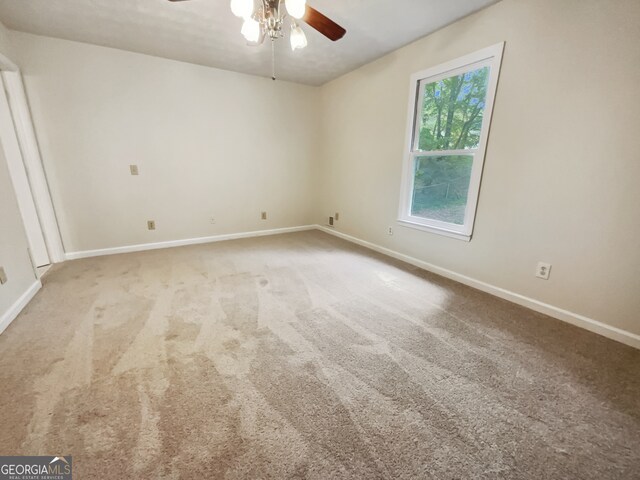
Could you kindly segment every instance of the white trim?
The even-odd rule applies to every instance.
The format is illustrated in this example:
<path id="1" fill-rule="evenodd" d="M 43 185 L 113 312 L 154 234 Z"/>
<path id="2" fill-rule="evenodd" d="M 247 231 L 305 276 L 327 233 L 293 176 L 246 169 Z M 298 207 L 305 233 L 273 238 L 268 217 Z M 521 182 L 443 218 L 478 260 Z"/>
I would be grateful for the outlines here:
<path id="1" fill-rule="evenodd" d="M 478 148 L 468 148 L 470 149 L 447 150 L 437 151 L 415 150 L 411 152 L 412 157 L 423 156 L 472 156 L 476 154 L 479 150 Z"/>
<path id="2" fill-rule="evenodd" d="M 64 260 L 64 251 L 56 217 L 34 129 L 20 71 L 3 71 L 2 73 L 13 118 L 16 134 L 20 147 L 26 171 L 48 253 L 50 261 L 57 263 Z"/>
<path id="3" fill-rule="evenodd" d="M 229 240 L 281 234 L 312 230 L 316 228 L 315 224 L 305 226 L 289 227 L 257 231 L 236 233 L 194 238 L 151 243 L 101 249 L 72 252 L 65 253 L 66 260 L 72 260 L 91 257 L 127 253 L 192 245 L 217 242 Z"/>
<path id="4" fill-rule="evenodd" d="M 525 296 L 446 269 L 395 251 L 317 224 L 316 228 L 327 233 L 405 262 L 420 268 L 469 286 L 498 297 L 592 332 L 635 348 L 640 350 L 640 335 L 635 334 L 590 318 Z"/>
<path id="5" fill-rule="evenodd" d="M 49 264 L 50 260 L 28 177 L 16 132 L 15 126 L 7 96 L 4 89 L 4 78 L 0 75 L 0 137 L 4 154 L 23 224 L 30 250 L 31 257 L 36 266 Z"/>
<path id="6" fill-rule="evenodd" d="M 433 225 L 425 225 L 420 223 L 416 223 L 412 221 L 405 220 L 399 219 L 398 222 L 399 226 L 402 226 L 420 230 L 445 236 L 468 242 L 471 240 L 471 236 L 460 233 L 449 229 L 445 227 L 440 227 Z M 447 226 L 449 225 L 443 222 L 443 225 Z"/>
<path id="7" fill-rule="evenodd" d="M 42 287 L 40 280 L 37 280 L 25 291 L 11 307 L 4 313 L 0 319 L 0 335 L 20 313 Z"/>
<path id="8" fill-rule="evenodd" d="M 404 222 L 406 226 L 469 241 L 473 231 L 488 138 L 505 43 L 501 42 L 478 51 L 416 73 L 410 76 L 408 110 L 399 205 L 398 222 Z M 424 81 L 430 82 L 486 66 L 490 67 L 482 126 L 478 148 L 474 149 L 424 153 L 417 149 L 419 124 L 417 117 L 420 98 Z M 471 155 L 473 159 L 463 225 L 458 225 L 412 216 L 410 210 L 413 191 L 415 156 L 435 156 L 455 155 L 463 151 L 460 155 Z"/>

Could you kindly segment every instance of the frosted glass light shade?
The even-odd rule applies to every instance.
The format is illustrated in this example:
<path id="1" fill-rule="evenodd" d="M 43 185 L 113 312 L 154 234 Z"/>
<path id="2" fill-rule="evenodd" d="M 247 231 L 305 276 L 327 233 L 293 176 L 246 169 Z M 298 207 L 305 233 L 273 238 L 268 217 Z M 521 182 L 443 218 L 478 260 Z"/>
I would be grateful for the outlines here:
<path id="1" fill-rule="evenodd" d="M 230 6 L 233 14 L 239 17 L 244 18 L 249 18 L 253 13 L 254 8 L 254 4 L 253 0 L 231 0 Z"/>
<path id="2" fill-rule="evenodd" d="M 307 42 L 306 35 L 299 25 L 298 27 L 295 23 L 291 25 L 290 40 L 291 48 L 294 52 L 297 49 L 302 49 L 307 46 Z"/>
<path id="3" fill-rule="evenodd" d="M 301 19 L 304 15 L 306 10 L 306 0 L 285 0 L 285 4 L 288 14 L 292 17 L 297 19 Z"/>
<path id="4" fill-rule="evenodd" d="M 245 18 L 241 31 L 242 34 L 248 42 L 255 43 L 259 42 L 260 36 L 260 24 L 256 21 L 251 18 Z"/>

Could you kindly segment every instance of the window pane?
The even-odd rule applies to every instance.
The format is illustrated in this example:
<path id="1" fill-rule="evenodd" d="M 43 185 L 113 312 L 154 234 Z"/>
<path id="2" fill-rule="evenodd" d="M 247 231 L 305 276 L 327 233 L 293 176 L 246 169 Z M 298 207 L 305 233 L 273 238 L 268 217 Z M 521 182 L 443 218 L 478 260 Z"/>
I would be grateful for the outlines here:
<path id="1" fill-rule="evenodd" d="M 411 215 L 423 218 L 461 225 L 464 224 L 464 218 L 473 161 L 473 155 L 463 155 L 461 156 L 420 156 L 415 158 L 414 171 L 414 186 L 411 209 Z"/>
<path id="2" fill-rule="evenodd" d="M 457 76 L 453 76 L 436 82 L 422 84 L 422 111 L 418 113 L 419 130 L 418 149 L 427 151 L 477 148 L 479 143 L 486 97 L 489 74 L 489 67 L 483 67 Z"/>

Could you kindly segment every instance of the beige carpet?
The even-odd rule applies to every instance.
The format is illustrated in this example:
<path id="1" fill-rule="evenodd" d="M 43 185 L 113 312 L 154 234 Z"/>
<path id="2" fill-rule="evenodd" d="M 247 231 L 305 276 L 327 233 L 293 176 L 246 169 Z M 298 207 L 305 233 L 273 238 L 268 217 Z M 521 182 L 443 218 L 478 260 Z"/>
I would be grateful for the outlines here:
<path id="1" fill-rule="evenodd" d="M 0 454 L 72 454 L 77 479 L 130 479 L 383 478 L 628 479 L 640 477 L 640 352 L 474 290 L 377 255 L 318 231 L 82 260 L 60 264 L 47 275 L 43 290 L 0 338 Z"/>

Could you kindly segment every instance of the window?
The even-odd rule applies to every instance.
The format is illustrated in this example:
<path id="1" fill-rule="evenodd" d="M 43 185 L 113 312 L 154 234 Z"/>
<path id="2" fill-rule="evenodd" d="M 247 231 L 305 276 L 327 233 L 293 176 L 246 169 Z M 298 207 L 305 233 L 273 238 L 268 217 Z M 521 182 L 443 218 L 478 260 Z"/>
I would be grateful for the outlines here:
<path id="1" fill-rule="evenodd" d="M 504 44 L 504 42 L 475 53 L 413 75 L 411 79 L 411 87 L 407 133 L 407 150 L 403 172 L 402 195 L 400 206 L 399 222 L 409 226 L 470 241 L 473 228 L 491 116 Z"/>

